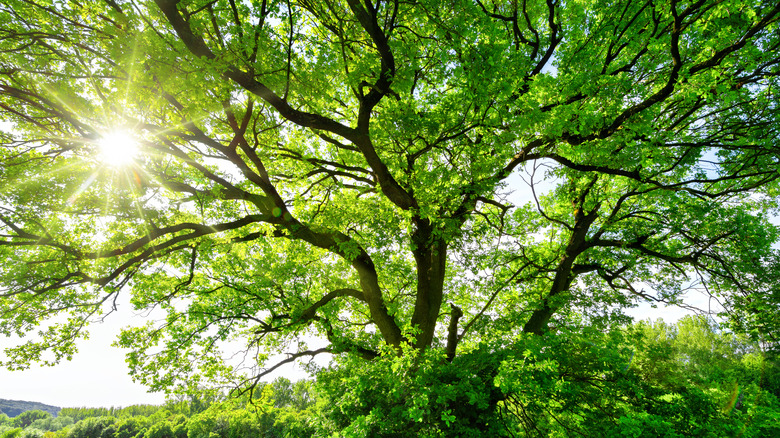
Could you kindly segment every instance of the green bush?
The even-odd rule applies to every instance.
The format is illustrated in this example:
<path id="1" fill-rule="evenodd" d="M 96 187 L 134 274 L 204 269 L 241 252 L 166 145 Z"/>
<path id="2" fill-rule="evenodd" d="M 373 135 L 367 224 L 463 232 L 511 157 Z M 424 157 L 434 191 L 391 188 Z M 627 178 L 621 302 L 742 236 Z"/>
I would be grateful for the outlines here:
<path id="1" fill-rule="evenodd" d="M 74 424 L 73 418 L 66 416 L 56 416 L 58 417 L 53 417 L 41 419 L 34 421 L 29 427 L 37 429 L 43 431 L 57 431 Z"/>

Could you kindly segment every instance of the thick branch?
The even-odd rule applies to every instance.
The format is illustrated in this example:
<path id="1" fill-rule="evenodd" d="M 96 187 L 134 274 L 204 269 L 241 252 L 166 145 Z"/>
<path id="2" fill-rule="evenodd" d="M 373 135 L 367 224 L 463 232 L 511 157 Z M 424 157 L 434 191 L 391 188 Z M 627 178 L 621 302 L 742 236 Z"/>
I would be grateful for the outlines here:
<path id="1" fill-rule="evenodd" d="M 334 133 L 345 138 L 354 136 L 355 130 L 323 116 L 294 109 L 283 99 L 262 83 L 256 80 L 253 74 L 243 71 L 233 66 L 228 66 L 223 74 L 247 90 L 256 95 L 268 103 L 274 108 L 286 119 L 300 126 Z M 177 8 L 178 0 L 154 0 L 183 43 L 194 55 L 211 59 L 217 59 L 215 55 L 200 36 L 194 34 L 188 22 L 184 20 Z"/>
<path id="2" fill-rule="evenodd" d="M 356 298 L 364 302 L 365 300 L 363 293 L 357 290 L 349 288 L 342 288 L 330 292 L 302 312 L 299 320 L 304 322 L 313 319 L 318 309 L 327 304 L 334 299 L 340 297 L 348 296 Z"/>
<path id="3" fill-rule="evenodd" d="M 575 224 L 569 241 L 562 257 L 555 270 L 555 276 L 549 292 L 543 301 L 541 308 L 534 311 L 522 330 L 527 333 L 543 334 L 552 315 L 560 308 L 560 304 L 554 304 L 551 299 L 568 290 L 574 277 L 574 262 L 579 255 L 588 248 L 587 235 L 590 227 L 598 216 L 598 205 L 586 216 L 581 208 L 587 191 L 580 197 L 579 207 L 575 216 Z"/>
<path id="4" fill-rule="evenodd" d="M 450 321 L 448 329 L 448 336 L 446 348 L 446 355 L 448 360 L 451 361 L 454 359 L 456 352 L 458 342 L 460 338 L 457 331 L 459 321 L 463 314 L 461 308 L 451 303 L 451 310 Z"/>
<path id="5" fill-rule="evenodd" d="M 395 204 L 404 210 L 414 207 L 416 203 L 409 193 L 400 186 L 376 152 L 368 133 L 368 118 L 373 107 L 389 88 L 391 79 L 395 69 L 386 39 L 374 19 L 363 18 L 367 23 L 360 22 L 365 26 L 377 45 L 383 57 L 382 72 L 373 90 L 361 104 L 357 130 L 323 116 L 294 109 L 283 99 L 262 83 L 256 80 L 252 73 L 243 71 L 234 66 L 225 67 L 224 75 L 271 105 L 284 118 L 302 127 L 331 132 L 349 140 L 357 146 L 371 168 L 377 175 L 383 193 Z M 177 8 L 178 0 L 154 0 L 181 40 L 194 55 L 216 60 L 216 56 L 201 37 L 194 34 L 191 28 L 181 15 Z M 358 11 L 358 15 L 366 13 Z M 376 89 L 378 94 L 373 94 Z"/>

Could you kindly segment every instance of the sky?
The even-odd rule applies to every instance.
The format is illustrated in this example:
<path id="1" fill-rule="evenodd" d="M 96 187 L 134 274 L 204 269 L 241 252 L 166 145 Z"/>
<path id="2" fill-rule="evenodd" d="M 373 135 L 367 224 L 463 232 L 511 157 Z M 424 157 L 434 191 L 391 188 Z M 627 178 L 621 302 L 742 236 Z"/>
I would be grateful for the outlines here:
<path id="1" fill-rule="evenodd" d="M 81 341 L 79 345 L 79 351 L 72 360 L 52 367 L 35 366 L 28 370 L 20 371 L 9 371 L 0 367 L 0 398 L 15 400 L 33 401 L 61 407 L 95 407 L 124 406 L 136 404 L 159 404 L 164 402 L 164 395 L 147 393 L 146 388 L 133 382 L 128 375 L 128 368 L 124 361 L 124 354 L 122 349 L 111 346 L 124 322 L 132 322 L 135 318 L 126 312 L 107 319 L 105 323 L 90 325 L 90 339 Z"/>
<path id="2" fill-rule="evenodd" d="M 135 314 L 130 308 L 129 303 L 119 304 L 118 311 L 107 318 L 105 322 L 90 325 L 90 338 L 79 343 L 79 351 L 71 360 L 52 367 L 35 366 L 25 371 L 9 371 L 0 367 L 0 399 L 31 401 L 62 407 L 122 407 L 137 404 L 161 404 L 165 402 L 165 395 L 160 393 L 149 393 L 145 387 L 132 381 L 128 373 L 129 368 L 124 360 L 125 350 L 112 346 L 122 327 L 129 325 L 142 325 L 147 319 Z M 306 377 L 305 373 L 296 367 L 288 365 L 264 379 L 269 381 L 279 376 L 284 376 L 292 380 L 298 380 Z"/>

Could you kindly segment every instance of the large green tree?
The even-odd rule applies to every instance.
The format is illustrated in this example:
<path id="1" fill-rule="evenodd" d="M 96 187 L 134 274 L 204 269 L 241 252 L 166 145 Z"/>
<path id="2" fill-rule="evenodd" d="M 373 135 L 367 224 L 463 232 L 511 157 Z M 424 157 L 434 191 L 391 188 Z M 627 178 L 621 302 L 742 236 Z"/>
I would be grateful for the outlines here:
<path id="1" fill-rule="evenodd" d="M 235 384 L 251 385 L 276 365 L 265 362 L 265 353 L 285 351 L 289 361 L 323 353 L 372 359 L 383 353 L 437 352 L 446 361 L 482 348 L 496 352 L 522 335 L 542 335 L 580 325 L 607 325 L 620 320 L 622 309 L 643 302 L 679 303 L 689 287 L 703 289 L 727 310 L 734 323 L 770 343 L 778 321 L 777 229 L 768 220 L 778 207 L 780 164 L 778 89 L 780 85 L 780 3 L 763 0 L 640 1 L 342 0 L 133 0 L 75 1 L 7 0 L 0 5 L 0 117 L 2 121 L 0 224 L 0 334 L 32 336 L 5 350 L 7 367 L 23 367 L 33 361 L 54 361 L 71 356 L 88 323 L 111 312 L 119 294 L 128 290 L 137 309 L 162 309 L 168 316 L 123 334 L 133 374 L 156 389 L 236 379 Z M 99 147 L 121 129 L 141 147 L 130 163 L 122 164 Z M 241 363 L 222 355 L 238 342 L 247 353 Z M 322 348 L 307 347 L 313 337 L 326 341 Z"/>

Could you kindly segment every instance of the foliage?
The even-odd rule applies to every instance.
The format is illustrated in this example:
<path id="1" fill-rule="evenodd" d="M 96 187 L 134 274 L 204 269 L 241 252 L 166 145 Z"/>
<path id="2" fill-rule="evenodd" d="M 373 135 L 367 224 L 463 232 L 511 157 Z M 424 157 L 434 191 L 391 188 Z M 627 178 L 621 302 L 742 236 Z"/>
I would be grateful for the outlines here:
<path id="1" fill-rule="evenodd" d="M 261 432 L 259 417 L 256 411 L 249 407 L 242 409 L 226 409 L 222 406 L 218 405 L 212 405 L 209 409 L 192 417 L 188 423 L 188 438 L 207 438 L 211 437 L 228 438 L 238 438 L 248 436 L 260 436 Z"/>
<path id="2" fill-rule="evenodd" d="M 716 407 L 742 370 L 723 375 L 715 364 L 733 363 L 702 347 L 687 349 L 618 330 L 628 322 L 622 310 L 640 303 L 683 303 L 692 288 L 723 304 L 730 328 L 769 349 L 777 347 L 780 279 L 779 229 L 770 222 L 780 203 L 780 98 L 780 4 L 761 0 L 641 1 L 308 0 L 143 0 L 42 3 L 8 0 L 0 4 L 0 316 L 0 333 L 20 341 L 4 348 L 3 366 L 24 369 L 34 362 L 52 364 L 71 357 L 90 323 L 112 312 L 119 294 L 128 293 L 135 309 L 163 311 L 164 317 L 127 329 L 116 343 L 127 349 L 132 376 L 152 389 L 190 395 L 231 387 L 239 399 L 283 363 L 330 353 L 338 366 L 323 375 L 326 395 L 350 395 L 329 418 L 330 426 L 355 433 L 477 434 L 482 433 L 570 434 L 590 426 L 673 435 L 731 420 Z M 212 405 L 191 416 L 187 430 L 199 436 L 249 432 L 258 414 L 242 408 L 220 410 Z M 135 140 L 140 151 L 123 165 L 99 150 L 119 130 Z M 622 373 L 632 341 L 648 346 L 647 357 L 634 353 L 644 368 Z M 89 417 L 72 429 L 89 437 L 115 426 Z M 714 349 L 696 323 L 674 335 Z M 280 363 L 268 362 L 275 352 L 289 353 Z M 406 387 L 385 380 L 398 373 Z M 751 410 L 750 421 L 771 415 Z"/>
<path id="3" fill-rule="evenodd" d="M 349 437 L 412 436 L 416 437 L 459 436 L 572 437 L 592 434 L 594 430 L 607 437 L 774 437 L 779 432 L 780 402 L 771 383 L 780 376 L 780 368 L 745 337 L 720 330 L 705 317 L 687 317 L 675 324 L 646 321 L 604 332 L 570 327 L 565 333 L 521 336 L 508 345 L 484 344 L 449 361 L 434 351 L 397 356 L 391 352 L 369 362 L 352 357 L 350 363 L 340 363 L 321 373 L 318 382 L 278 379 L 259 388 L 251 402 L 232 399 L 210 405 L 206 410 L 184 415 L 159 406 L 147 416 L 88 417 L 69 427 L 69 416 L 38 420 L 24 429 L 0 426 L 0 435 L 11 433 L 14 437 L 75 438 L 87 437 L 116 438 L 131 436 L 143 438 L 242 437 L 292 438 L 335 435 Z M 108 410 L 80 408 L 68 412 L 102 414 Z M 139 410 L 110 408 L 116 413 Z M 190 411 L 178 403 L 177 411 Z M 54 423 L 66 426 L 54 430 Z"/>
<path id="4" fill-rule="evenodd" d="M 280 377 L 270 383 L 270 389 L 272 394 L 274 407 L 278 408 L 289 407 L 295 410 L 301 411 L 306 409 L 314 404 L 312 382 L 307 380 L 299 380 L 292 383 L 288 378 Z"/>
<path id="5" fill-rule="evenodd" d="M 238 437 L 254 436 L 268 438 L 308 438 L 315 435 L 318 415 L 326 403 L 313 388 L 313 381 L 291 381 L 285 378 L 279 378 L 261 386 L 252 402 L 240 403 L 235 400 L 209 404 L 208 408 L 202 409 L 203 401 L 197 397 L 189 401 L 169 402 L 162 406 L 137 405 L 120 408 L 65 408 L 61 410 L 80 419 L 75 424 L 71 416 L 48 417 L 36 420 L 24 428 L 11 426 L 11 418 L 4 424 L 0 416 L 0 437 L 8 434 L 8 438 L 166 438 L 211 437 L 215 436 Z M 38 416 L 35 412 L 24 417 Z"/>
<path id="6" fill-rule="evenodd" d="M 704 423 L 693 415 L 685 421 L 694 422 L 680 432 L 700 436 L 773 436 L 780 432 L 774 419 L 780 405 L 780 401 L 775 392 L 777 388 L 768 383 L 777 380 L 780 369 L 753 343 L 741 336 L 732 333 L 719 331 L 710 321 L 702 317 L 686 317 L 673 326 L 660 321 L 639 323 L 631 328 L 631 334 L 636 350 L 632 366 L 645 382 L 650 382 L 670 394 L 681 394 L 686 397 L 696 396 L 688 403 L 697 402 L 686 410 L 708 408 L 710 417 L 723 416 L 718 422 Z"/>
<path id="7" fill-rule="evenodd" d="M 508 346 L 484 345 L 449 362 L 430 353 L 423 357 L 389 355 L 373 361 L 343 364 L 319 375 L 318 383 L 333 402 L 325 411 L 324 430 L 350 436 L 499 436 L 555 437 L 588 436 L 596 429 L 608 437 L 670 437 L 773 436 L 777 431 L 778 398 L 762 383 L 780 373 L 779 367 L 767 362 L 754 342 L 718 329 L 704 317 L 686 317 L 675 326 L 660 322 L 641 322 L 627 328 L 602 333 L 591 330 L 568 330 L 563 333 L 521 337 Z"/>
<path id="8" fill-rule="evenodd" d="M 146 438 L 187 438 L 187 418 L 182 415 L 178 415 L 178 416 L 168 419 L 161 420 L 153 423 L 146 431 L 143 436 Z"/>
<path id="9" fill-rule="evenodd" d="M 74 424 L 74 421 L 71 417 L 60 415 L 59 416 L 40 419 L 34 421 L 29 427 L 37 429 L 43 431 L 57 431 Z"/>
<path id="10" fill-rule="evenodd" d="M 115 425 L 115 429 L 112 435 L 116 438 L 126 438 L 143 437 L 145 432 L 149 425 L 149 420 L 145 417 L 135 416 L 133 417 L 129 417 L 118 421 Z"/>
<path id="11" fill-rule="evenodd" d="M 29 427 L 24 429 L 22 433 L 19 436 L 19 438 L 44 438 L 45 433 L 41 430 L 34 428 Z"/>
<path id="12" fill-rule="evenodd" d="M 133 405 L 124 407 L 94 408 L 65 408 L 61 409 L 59 415 L 71 417 L 76 421 L 91 417 L 109 416 L 120 419 L 130 417 L 151 416 L 164 409 L 176 411 L 176 406 L 172 404 L 167 406 L 144 405 Z"/>
<path id="13" fill-rule="evenodd" d="M 115 430 L 116 418 L 109 416 L 102 416 L 98 417 L 90 417 L 76 423 L 70 430 L 68 436 L 72 438 L 110 438 Z"/>
<path id="14" fill-rule="evenodd" d="M 0 438 L 16 438 L 20 437 L 23 431 L 23 429 L 19 428 L 11 428 L 0 433 Z"/>
<path id="15" fill-rule="evenodd" d="M 318 381 L 332 403 L 326 411 L 330 429 L 348 436 L 407 436 L 411 437 L 458 436 L 501 436 L 502 426 L 494 405 L 503 396 L 494 381 L 499 363 L 496 356 L 483 349 L 460 356 L 450 363 L 436 351 L 398 356 L 391 353 L 369 362 L 354 360 L 320 374 Z"/>
<path id="16" fill-rule="evenodd" d="M 12 420 L 12 425 L 21 428 L 25 428 L 33 423 L 38 420 L 42 420 L 51 419 L 52 415 L 48 412 L 40 410 L 30 410 L 23 412 L 17 416 Z"/>

